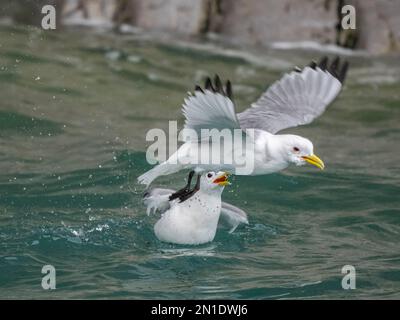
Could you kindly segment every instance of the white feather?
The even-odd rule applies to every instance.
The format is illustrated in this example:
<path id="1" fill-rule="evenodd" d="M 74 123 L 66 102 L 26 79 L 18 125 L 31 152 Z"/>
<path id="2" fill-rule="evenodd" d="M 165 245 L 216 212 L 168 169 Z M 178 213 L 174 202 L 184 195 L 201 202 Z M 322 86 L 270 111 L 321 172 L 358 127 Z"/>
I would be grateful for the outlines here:
<path id="1" fill-rule="evenodd" d="M 328 72 L 317 68 L 305 67 L 301 73 L 297 72 L 292 72 L 283 76 L 281 80 L 275 82 L 269 88 L 259 99 L 243 112 L 237 115 L 243 129 L 248 128 L 261 129 L 269 132 L 274 133 L 287 128 L 310 123 L 324 112 L 327 106 L 336 98 L 342 87 L 341 82 Z"/>
<path id="2" fill-rule="evenodd" d="M 185 129 L 191 129 L 195 130 L 199 138 L 201 137 L 201 129 L 216 129 L 220 130 L 225 129 L 240 129 L 240 125 L 236 116 L 234 106 L 230 99 L 218 93 L 214 93 L 205 89 L 204 93 L 196 90 L 195 94 L 185 99 L 183 106 L 183 113 L 186 119 L 185 122 Z"/>

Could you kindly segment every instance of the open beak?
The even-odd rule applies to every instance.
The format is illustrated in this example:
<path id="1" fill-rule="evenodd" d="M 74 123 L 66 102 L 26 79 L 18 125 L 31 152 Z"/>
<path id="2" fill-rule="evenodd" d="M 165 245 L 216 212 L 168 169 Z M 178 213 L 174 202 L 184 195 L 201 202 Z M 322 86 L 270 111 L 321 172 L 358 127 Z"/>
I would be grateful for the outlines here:
<path id="1" fill-rule="evenodd" d="M 229 174 L 225 172 L 224 172 L 216 178 L 216 179 L 212 182 L 221 186 L 225 186 L 231 183 L 228 180 L 228 178 Z"/>
<path id="2" fill-rule="evenodd" d="M 325 168 L 324 162 L 317 156 L 313 154 L 313 155 L 308 156 L 304 156 L 302 157 L 306 162 L 319 168 L 322 170 Z"/>

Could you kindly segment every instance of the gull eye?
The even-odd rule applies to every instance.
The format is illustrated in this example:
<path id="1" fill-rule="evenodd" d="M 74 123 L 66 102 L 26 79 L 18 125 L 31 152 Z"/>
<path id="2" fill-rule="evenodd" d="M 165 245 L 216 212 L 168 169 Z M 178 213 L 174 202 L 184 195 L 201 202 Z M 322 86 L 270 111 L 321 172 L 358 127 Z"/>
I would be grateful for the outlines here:
<path id="1" fill-rule="evenodd" d="M 208 173 L 207 176 L 209 178 L 210 178 L 214 175 L 212 173 Z"/>
<path id="2" fill-rule="evenodd" d="M 294 147 L 293 150 L 295 152 L 299 152 L 300 151 L 298 147 Z"/>

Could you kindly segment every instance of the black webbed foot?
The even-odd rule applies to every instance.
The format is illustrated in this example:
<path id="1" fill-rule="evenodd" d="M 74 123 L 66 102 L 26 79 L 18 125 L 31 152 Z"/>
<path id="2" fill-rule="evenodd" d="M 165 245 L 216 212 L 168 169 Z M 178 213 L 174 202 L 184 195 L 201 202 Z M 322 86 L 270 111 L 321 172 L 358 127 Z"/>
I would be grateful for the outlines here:
<path id="1" fill-rule="evenodd" d="M 179 198 L 184 195 L 191 191 L 190 188 L 191 182 L 195 172 L 193 169 L 189 174 L 188 177 L 188 181 L 186 185 L 181 189 L 170 195 L 169 200 L 170 201 L 175 200 L 173 199 Z"/>
<path id="2" fill-rule="evenodd" d="M 200 190 L 200 179 L 201 175 L 199 174 L 197 177 L 196 185 L 195 186 L 192 190 L 188 192 L 183 194 L 180 196 L 179 197 L 180 202 L 184 202 L 185 201 L 191 197 L 198 191 Z"/>

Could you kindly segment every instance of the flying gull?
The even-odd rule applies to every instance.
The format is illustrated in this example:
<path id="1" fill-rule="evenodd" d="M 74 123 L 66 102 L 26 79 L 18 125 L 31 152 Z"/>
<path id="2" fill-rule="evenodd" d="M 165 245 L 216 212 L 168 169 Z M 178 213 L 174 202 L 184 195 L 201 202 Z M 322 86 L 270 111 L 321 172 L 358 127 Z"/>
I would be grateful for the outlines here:
<path id="1" fill-rule="evenodd" d="M 301 136 L 289 134 L 277 134 L 280 130 L 310 123 L 324 112 L 329 104 L 337 97 L 342 88 L 348 67 L 348 62 L 342 62 L 337 56 L 330 64 L 327 57 L 323 57 L 318 63 L 313 62 L 302 69 L 296 68 L 271 85 L 255 103 L 241 113 L 236 114 L 233 99 L 231 82 L 228 80 L 224 86 L 216 74 L 214 81 L 207 77 L 204 88 L 196 85 L 194 94 L 185 99 L 183 106 L 183 113 L 185 117 L 185 129 L 193 130 L 201 136 L 201 129 L 218 129 L 241 130 L 253 144 L 253 170 L 245 175 L 255 175 L 268 174 L 280 171 L 292 164 L 300 166 L 308 163 L 324 170 L 324 162 L 314 154 L 314 148 L 311 141 Z M 198 163 L 199 150 L 205 151 L 210 148 L 209 141 L 197 140 L 187 140 L 168 160 L 161 163 L 139 177 L 137 181 L 148 186 L 153 180 L 160 176 L 172 174 L 184 169 L 189 169 L 201 172 L 212 170 L 217 171 L 221 170 L 236 174 L 242 174 L 234 164 L 221 163 Z M 233 144 L 232 151 L 238 146 Z"/>

